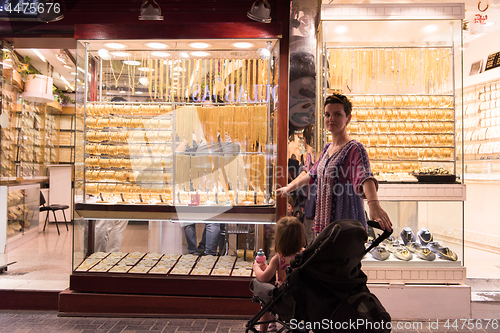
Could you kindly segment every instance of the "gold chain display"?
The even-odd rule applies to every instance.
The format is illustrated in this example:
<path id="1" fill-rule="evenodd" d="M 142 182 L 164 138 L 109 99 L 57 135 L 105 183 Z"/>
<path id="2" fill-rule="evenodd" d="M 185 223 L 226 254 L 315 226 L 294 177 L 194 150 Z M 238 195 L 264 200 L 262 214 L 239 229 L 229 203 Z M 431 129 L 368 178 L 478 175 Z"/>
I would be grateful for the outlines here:
<path id="1" fill-rule="evenodd" d="M 124 203 L 156 203 L 161 204 L 188 203 L 193 193 L 199 194 L 201 204 L 259 205 L 267 203 L 270 195 L 268 174 L 269 162 L 267 149 L 268 141 L 269 104 L 277 90 L 270 86 L 268 60 L 257 59 L 159 59 L 144 51 L 134 51 L 127 59 L 141 58 L 140 66 L 130 61 L 125 75 L 134 75 L 136 66 L 140 73 L 140 83 L 147 92 L 148 102 L 131 102 L 117 103 L 95 102 L 87 104 L 85 126 L 85 192 L 100 197 L 102 201 Z M 212 148 L 209 155 L 196 151 L 175 151 L 178 144 L 186 142 L 192 149 L 194 140 L 198 146 L 205 143 Z M 135 77 L 129 77 L 128 81 L 134 94 Z M 112 71 L 115 82 L 119 79 Z M 232 147 L 230 151 L 220 150 Z"/>
<path id="2" fill-rule="evenodd" d="M 112 60 L 110 60 L 110 69 L 114 79 L 115 85 L 115 87 L 118 87 L 118 82 L 122 75 L 125 64 L 125 63 L 122 62 L 120 71 L 118 77 L 116 77 L 115 72 L 113 66 Z"/>
<path id="3" fill-rule="evenodd" d="M 396 82 L 400 90 L 413 86 L 418 83 L 429 92 L 430 87 L 434 91 L 450 91 L 449 83 L 451 78 L 450 65 L 450 60 L 452 56 L 452 51 L 450 47 L 418 48 L 360 48 L 328 49 L 328 66 L 329 70 L 328 85 L 332 90 L 338 90 L 345 86 L 362 88 L 365 92 L 375 87 L 381 82 Z"/>
<path id="4" fill-rule="evenodd" d="M 349 91 L 348 95 L 353 104 L 352 120 L 348 127 L 348 131 L 353 138 L 364 144 L 371 161 L 372 170 L 378 174 L 407 173 L 420 168 L 424 163 L 439 166 L 444 165 L 447 170 L 453 169 L 455 149 L 454 106 L 451 83 L 452 74 L 450 64 L 452 57 L 451 47 L 380 47 L 373 48 L 361 47 L 329 48 L 327 54 L 328 65 L 327 88 L 328 93 Z"/>

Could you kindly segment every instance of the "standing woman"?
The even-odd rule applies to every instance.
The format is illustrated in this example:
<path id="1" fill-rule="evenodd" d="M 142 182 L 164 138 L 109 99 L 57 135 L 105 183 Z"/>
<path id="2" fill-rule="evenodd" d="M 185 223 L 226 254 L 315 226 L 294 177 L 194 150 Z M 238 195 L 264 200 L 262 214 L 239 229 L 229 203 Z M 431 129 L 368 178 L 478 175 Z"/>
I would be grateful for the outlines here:
<path id="1" fill-rule="evenodd" d="M 352 104 L 347 97 L 339 94 L 334 94 L 326 98 L 324 105 L 324 116 L 325 128 L 332 134 L 332 142 L 326 145 L 320 157 L 308 173 L 303 173 L 286 186 L 276 190 L 277 194 L 283 196 L 313 181 L 317 181 L 318 189 L 316 201 L 316 212 L 314 220 L 314 230 L 318 234 L 331 222 L 341 219 L 352 219 L 360 221 L 367 228 L 363 199 L 366 199 L 369 207 L 370 219 L 377 221 L 384 230 L 392 230 L 392 224 L 387 214 L 381 207 L 377 195 L 378 183 L 371 171 L 367 152 L 361 143 L 348 136 L 346 128 L 351 119 Z"/>

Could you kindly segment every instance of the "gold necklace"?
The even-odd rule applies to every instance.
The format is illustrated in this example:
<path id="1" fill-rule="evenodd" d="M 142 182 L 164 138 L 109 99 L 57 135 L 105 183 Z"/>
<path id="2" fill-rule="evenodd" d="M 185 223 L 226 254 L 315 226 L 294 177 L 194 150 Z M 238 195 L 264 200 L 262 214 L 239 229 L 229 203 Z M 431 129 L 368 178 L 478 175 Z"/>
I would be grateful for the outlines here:
<path id="1" fill-rule="evenodd" d="M 135 94 L 135 85 L 136 87 L 135 80 L 135 69 L 136 65 L 135 65 L 136 58 L 136 54 L 134 51 L 133 62 L 134 63 L 132 66 L 129 61 L 128 68 L 128 70 L 129 84 L 131 88 L 132 94 Z M 133 71 L 131 69 L 132 67 Z"/>
<path id="2" fill-rule="evenodd" d="M 115 81 L 115 87 L 118 87 L 118 82 L 123 72 L 123 70 L 125 65 L 122 61 L 122 66 L 120 72 L 118 76 L 118 78 L 116 78 L 113 67 L 112 60 L 108 60 L 110 61 L 110 65 L 112 74 Z"/>

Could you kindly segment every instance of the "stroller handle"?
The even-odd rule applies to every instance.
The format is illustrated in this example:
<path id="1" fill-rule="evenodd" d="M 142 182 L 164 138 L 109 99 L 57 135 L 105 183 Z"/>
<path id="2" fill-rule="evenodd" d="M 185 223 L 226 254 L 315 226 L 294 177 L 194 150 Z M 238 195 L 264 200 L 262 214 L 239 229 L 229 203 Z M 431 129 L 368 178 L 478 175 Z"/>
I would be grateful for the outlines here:
<path id="1" fill-rule="evenodd" d="M 384 230 L 382 234 L 374 240 L 370 246 L 364 251 L 365 255 L 367 253 L 375 247 L 379 245 L 382 241 L 388 238 L 393 232 L 393 230 L 388 231 Z M 380 229 L 378 230 L 383 230 L 378 222 L 373 220 L 367 220 L 367 224 L 373 228 Z"/>

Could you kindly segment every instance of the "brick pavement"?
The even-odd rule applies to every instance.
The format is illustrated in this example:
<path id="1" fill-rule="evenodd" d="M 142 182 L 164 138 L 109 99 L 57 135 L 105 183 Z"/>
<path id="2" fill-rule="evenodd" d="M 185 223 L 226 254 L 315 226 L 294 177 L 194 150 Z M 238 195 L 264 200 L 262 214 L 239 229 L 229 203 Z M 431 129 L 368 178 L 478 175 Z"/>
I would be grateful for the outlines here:
<path id="1" fill-rule="evenodd" d="M 158 318 L 121 318 L 89 317 L 58 317 L 56 311 L 26 311 L 0 310 L 0 333 L 45 333 L 60 332 L 83 333 L 143 333 L 147 332 L 168 333 L 198 333 L 202 332 L 217 333 L 224 333 L 245 332 L 245 325 L 248 320 L 200 319 Z M 438 322 L 438 327 L 429 327 L 429 322 L 410 322 L 393 322 L 393 332 L 424 333 L 469 332 L 477 332 L 496 333 L 500 332 L 500 327 L 490 327 L 485 330 L 486 321 L 482 320 L 480 329 L 478 320 L 464 323 L 459 321 L 457 323 L 458 328 L 445 327 L 445 321 Z M 467 329 L 467 324 L 471 325 L 472 329 Z M 496 322 L 500 326 L 500 318 Z"/>

